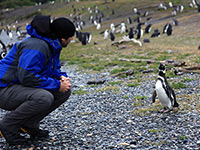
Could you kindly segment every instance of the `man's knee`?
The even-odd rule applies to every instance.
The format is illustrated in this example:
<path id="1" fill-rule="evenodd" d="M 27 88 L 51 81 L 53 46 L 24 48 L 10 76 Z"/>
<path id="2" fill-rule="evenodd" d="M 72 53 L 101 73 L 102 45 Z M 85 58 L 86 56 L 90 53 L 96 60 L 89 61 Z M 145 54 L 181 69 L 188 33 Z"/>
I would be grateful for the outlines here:
<path id="1" fill-rule="evenodd" d="M 37 103 L 38 105 L 39 103 L 39 107 L 49 108 L 53 102 L 54 98 L 55 97 L 51 94 L 52 93 L 46 90 L 39 90 L 33 94 L 31 98 L 31 99 Z"/>

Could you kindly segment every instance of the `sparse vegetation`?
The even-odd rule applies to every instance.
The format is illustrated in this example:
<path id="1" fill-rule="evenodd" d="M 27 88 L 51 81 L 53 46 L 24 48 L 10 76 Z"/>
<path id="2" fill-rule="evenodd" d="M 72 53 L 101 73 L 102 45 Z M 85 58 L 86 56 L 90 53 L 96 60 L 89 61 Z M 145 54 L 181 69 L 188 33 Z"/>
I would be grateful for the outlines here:
<path id="1" fill-rule="evenodd" d="M 149 129 L 149 132 L 151 132 L 155 133 L 163 131 L 165 129 L 161 128 L 163 129 Z"/>
<path id="2" fill-rule="evenodd" d="M 73 92 L 73 94 L 86 94 L 87 92 L 83 90 L 82 89 L 81 87 L 79 90 Z"/>
<path id="3" fill-rule="evenodd" d="M 178 139 L 182 140 L 187 139 L 187 136 L 185 135 L 183 135 L 178 137 L 180 138 Z"/>
<path id="4" fill-rule="evenodd" d="M 118 84 L 118 85 L 122 83 L 122 81 L 111 81 L 107 83 L 111 85 L 113 85 L 111 86 Z"/>
<path id="5" fill-rule="evenodd" d="M 187 86 L 182 82 L 176 82 L 178 83 L 174 82 L 172 84 L 172 88 L 176 89 L 185 88 Z"/>
<path id="6" fill-rule="evenodd" d="M 135 87 L 139 85 L 139 83 L 128 83 L 127 86 L 130 87 Z"/>
<path id="7" fill-rule="evenodd" d="M 137 96 L 133 98 L 137 100 L 142 100 L 149 97 L 145 96 L 141 96 L 137 95 Z"/>

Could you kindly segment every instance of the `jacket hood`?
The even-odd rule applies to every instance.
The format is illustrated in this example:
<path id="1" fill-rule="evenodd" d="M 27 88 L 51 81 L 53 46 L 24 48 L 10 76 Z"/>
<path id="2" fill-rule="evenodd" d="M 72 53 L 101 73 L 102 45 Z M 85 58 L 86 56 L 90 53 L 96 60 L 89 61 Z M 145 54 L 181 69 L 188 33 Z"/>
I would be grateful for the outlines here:
<path id="1" fill-rule="evenodd" d="M 61 50 L 62 48 L 58 39 L 51 40 L 53 39 L 45 37 L 44 37 L 38 34 L 34 28 L 29 24 L 30 25 L 27 25 L 26 29 L 28 34 L 32 37 L 34 37 L 45 40 L 45 41 L 50 44 L 54 51 L 55 50 L 57 52 Z"/>

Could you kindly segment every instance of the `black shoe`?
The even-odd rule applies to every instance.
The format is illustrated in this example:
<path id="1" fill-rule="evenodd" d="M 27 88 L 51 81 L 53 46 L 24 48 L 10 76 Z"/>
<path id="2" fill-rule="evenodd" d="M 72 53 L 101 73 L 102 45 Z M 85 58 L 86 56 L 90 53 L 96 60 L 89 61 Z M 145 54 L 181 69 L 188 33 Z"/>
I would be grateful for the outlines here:
<path id="1" fill-rule="evenodd" d="M 38 128 L 34 128 L 22 127 L 21 129 L 20 127 L 20 132 L 29 134 L 31 137 L 32 138 L 45 138 L 49 136 L 49 131 L 47 130 L 42 130 Z"/>
<path id="2" fill-rule="evenodd" d="M 0 136 L 4 137 L 6 141 L 9 145 L 20 145 L 28 142 L 28 139 L 27 139 L 23 137 L 18 134 L 15 134 L 7 130 L 0 124 Z"/>

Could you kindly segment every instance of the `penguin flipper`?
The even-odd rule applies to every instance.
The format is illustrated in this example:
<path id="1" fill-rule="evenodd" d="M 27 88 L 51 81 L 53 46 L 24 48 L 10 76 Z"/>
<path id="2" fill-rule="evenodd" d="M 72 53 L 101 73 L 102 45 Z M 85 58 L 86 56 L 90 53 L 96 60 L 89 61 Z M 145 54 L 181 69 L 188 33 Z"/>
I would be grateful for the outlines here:
<path id="1" fill-rule="evenodd" d="M 153 104 L 154 103 L 157 95 L 156 90 L 153 92 L 152 99 Z"/>
<path id="2" fill-rule="evenodd" d="M 174 98 L 174 107 L 178 107 L 179 105 L 176 100 L 176 96 L 173 90 L 172 89 L 172 94 Z"/>
<path id="3" fill-rule="evenodd" d="M 174 91 L 171 86 L 168 85 L 167 95 L 168 95 L 173 105 L 173 107 L 178 107 L 179 105 L 176 100 L 176 96 Z"/>

